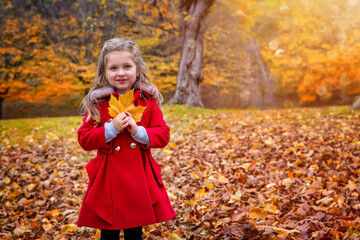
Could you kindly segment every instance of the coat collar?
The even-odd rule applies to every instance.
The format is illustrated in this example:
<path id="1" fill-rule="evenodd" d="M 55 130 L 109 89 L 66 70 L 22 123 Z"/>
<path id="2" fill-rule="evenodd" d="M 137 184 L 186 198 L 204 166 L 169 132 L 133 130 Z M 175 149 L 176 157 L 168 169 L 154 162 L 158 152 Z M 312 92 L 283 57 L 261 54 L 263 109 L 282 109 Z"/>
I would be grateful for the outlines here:
<path id="1" fill-rule="evenodd" d="M 104 101 L 106 99 L 116 92 L 114 88 L 111 86 L 108 86 L 93 90 L 89 97 L 91 101 L 95 103 Z M 134 95 L 135 98 L 135 93 L 140 90 L 143 94 L 140 95 L 140 97 L 146 98 L 150 98 L 155 97 L 159 95 L 159 91 L 154 87 L 140 83 L 141 82 L 135 82 L 133 86 L 135 90 Z"/>
<path id="2" fill-rule="evenodd" d="M 139 90 L 135 90 L 133 95 L 134 97 L 134 101 L 138 100 L 140 98 L 145 98 L 143 99 L 151 98 L 151 95 L 148 93 L 144 91 Z M 118 92 L 114 92 L 113 95 L 118 99 L 120 95 Z"/>

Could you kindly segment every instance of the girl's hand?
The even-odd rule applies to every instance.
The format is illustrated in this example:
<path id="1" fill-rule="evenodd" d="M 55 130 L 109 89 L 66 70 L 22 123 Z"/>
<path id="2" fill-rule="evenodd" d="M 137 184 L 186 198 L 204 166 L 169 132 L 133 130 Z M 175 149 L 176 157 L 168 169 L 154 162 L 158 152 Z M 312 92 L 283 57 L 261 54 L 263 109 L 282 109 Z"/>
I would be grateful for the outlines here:
<path id="1" fill-rule="evenodd" d="M 113 125 L 118 132 L 122 132 L 124 129 L 128 127 L 130 119 L 132 119 L 124 112 L 123 112 L 119 114 L 112 120 Z"/>
<path id="2" fill-rule="evenodd" d="M 125 112 L 126 115 L 128 115 L 126 116 L 130 118 L 128 124 L 127 129 L 132 135 L 136 135 L 138 127 L 135 121 L 132 117 L 132 116 L 129 112 Z"/>

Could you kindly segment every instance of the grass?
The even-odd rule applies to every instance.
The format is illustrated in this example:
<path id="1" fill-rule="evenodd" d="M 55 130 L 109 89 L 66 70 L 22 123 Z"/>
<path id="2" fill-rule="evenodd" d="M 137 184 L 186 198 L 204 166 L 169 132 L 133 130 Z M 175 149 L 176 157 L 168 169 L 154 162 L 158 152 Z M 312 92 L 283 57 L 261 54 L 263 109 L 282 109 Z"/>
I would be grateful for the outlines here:
<path id="1" fill-rule="evenodd" d="M 349 106 L 328 106 L 330 107 L 326 107 L 322 108 L 321 114 L 325 115 L 329 115 L 329 114 L 333 115 L 337 115 L 350 116 L 350 117 L 355 115 L 355 112 L 357 112 L 360 110 L 351 110 L 351 107 Z"/>
<path id="2" fill-rule="evenodd" d="M 9 143 L 12 144 L 28 136 L 31 136 L 36 139 L 38 135 L 50 134 L 57 136 L 65 135 L 70 133 L 75 132 L 80 125 L 82 121 L 82 117 L 62 117 L 40 118 L 11 119 L 9 120 L 0 120 L 0 135 L 3 139 L 1 140 L 8 139 Z"/>
<path id="3" fill-rule="evenodd" d="M 38 135 L 50 134 L 57 137 L 68 134 L 74 134 L 75 136 L 77 130 L 82 123 L 82 116 L 78 116 L 74 117 L 29 118 L 20 119 L 0 120 L 0 137 L 8 139 L 10 144 L 29 136 L 36 139 Z M 196 122 L 199 116 L 206 119 L 211 113 L 231 112 L 233 113 L 242 111 L 243 112 L 250 112 L 256 110 L 245 110 L 223 109 L 206 109 L 198 107 L 192 108 L 187 105 L 163 105 L 163 111 L 166 121 L 175 122 L 173 121 L 179 122 L 185 126 L 189 127 Z M 349 106 L 338 106 L 336 107 L 330 107 L 318 108 L 320 114 L 327 115 L 340 115 L 351 116 L 355 114 L 355 112 L 351 111 Z M 306 112 L 306 107 L 301 110 Z M 284 111 L 289 111 L 285 109 Z"/>
<path id="4" fill-rule="evenodd" d="M 0 120 L 0 131 L 6 130 L 10 132 L 15 131 L 21 136 L 23 137 L 30 134 L 34 132 L 41 131 L 47 132 L 48 131 L 55 131 L 55 135 L 62 135 L 68 133 L 70 129 L 77 128 L 81 123 L 82 117 L 51 117 L 47 118 L 30 118 L 20 119 Z"/>

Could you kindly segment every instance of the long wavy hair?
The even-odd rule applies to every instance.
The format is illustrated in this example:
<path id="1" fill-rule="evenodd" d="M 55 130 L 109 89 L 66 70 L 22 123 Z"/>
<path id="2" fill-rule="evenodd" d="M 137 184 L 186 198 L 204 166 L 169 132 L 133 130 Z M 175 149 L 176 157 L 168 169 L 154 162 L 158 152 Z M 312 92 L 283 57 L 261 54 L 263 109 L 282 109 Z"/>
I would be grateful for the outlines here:
<path id="1" fill-rule="evenodd" d="M 126 51 L 132 54 L 132 59 L 136 65 L 136 70 L 137 76 L 134 85 L 140 82 L 141 84 L 150 86 L 156 88 L 152 82 L 148 73 L 148 70 L 138 47 L 136 43 L 128 39 L 119 38 L 115 38 L 107 41 L 104 45 L 101 51 L 99 56 L 97 69 L 95 79 L 90 90 L 89 91 L 82 101 L 81 105 L 81 109 L 82 113 L 87 112 L 87 117 L 86 121 L 92 119 L 99 123 L 100 121 L 100 114 L 96 106 L 97 103 L 90 100 L 90 96 L 93 91 L 104 87 L 111 86 L 108 81 L 106 74 L 107 55 L 112 52 L 117 51 Z M 160 107 L 163 99 L 160 93 L 155 96 L 158 104 Z"/>

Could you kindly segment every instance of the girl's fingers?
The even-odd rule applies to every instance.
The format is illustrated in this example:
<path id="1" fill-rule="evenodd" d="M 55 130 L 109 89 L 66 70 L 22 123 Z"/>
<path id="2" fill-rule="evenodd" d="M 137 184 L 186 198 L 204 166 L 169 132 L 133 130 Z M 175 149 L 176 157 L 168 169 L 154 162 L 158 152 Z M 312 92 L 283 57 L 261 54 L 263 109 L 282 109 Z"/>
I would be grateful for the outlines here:
<path id="1" fill-rule="evenodd" d="M 132 116 L 129 112 L 125 112 L 126 115 L 130 117 L 132 117 Z"/>
<path id="2" fill-rule="evenodd" d="M 121 131 L 126 128 L 130 126 L 131 128 L 132 126 L 132 124 L 136 124 L 137 123 L 133 123 L 133 120 L 130 113 L 126 112 L 122 112 L 124 113 L 120 113 L 117 117 L 119 120 Z"/>
<path id="3" fill-rule="evenodd" d="M 121 119 L 123 120 L 127 118 L 128 116 L 124 113 L 122 113 Z"/>
<path id="4" fill-rule="evenodd" d="M 124 118 L 122 121 L 122 125 L 123 125 L 129 122 L 129 121 L 128 117 Z"/>
<path id="5" fill-rule="evenodd" d="M 128 117 L 124 119 L 122 123 L 122 127 L 124 128 L 128 126 L 130 124 L 131 120 L 132 119 Z"/>
<path id="6" fill-rule="evenodd" d="M 123 124 L 121 128 L 122 128 L 122 130 L 128 127 L 129 123 L 130 122 L 127 122 Z"/>
<path id="7" fill-rule="evenodd" d="M 132 118 L 132 115 L 128 112 L 123 112 L 119 114 L 118 115 L 120 119 L 121 120 L 125 120 L 127 118 Z"/>

